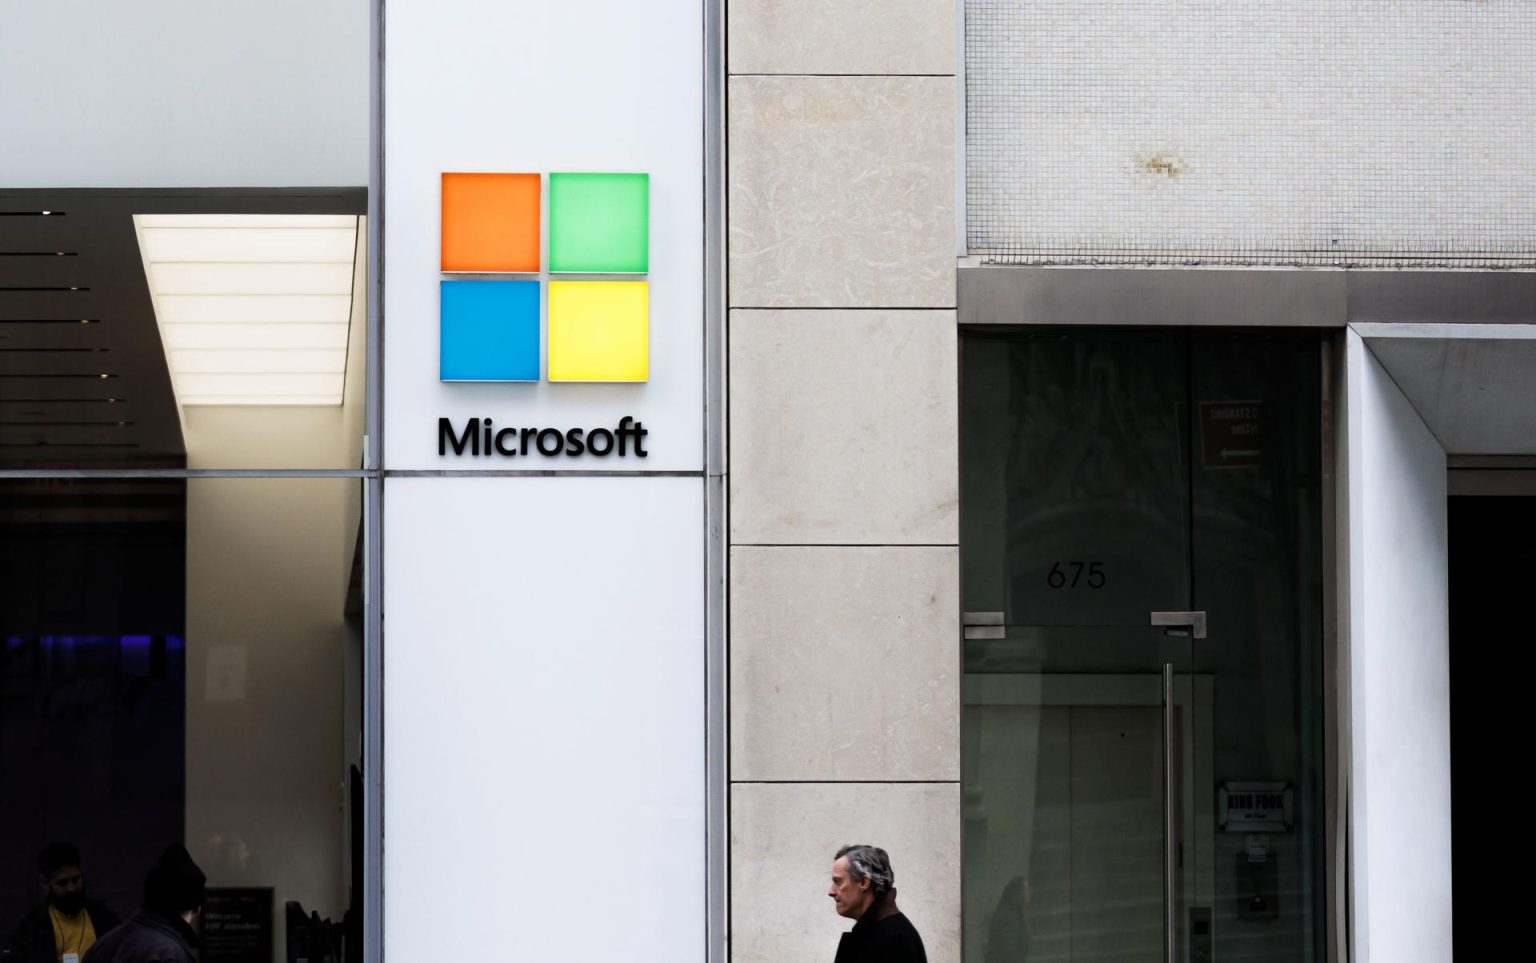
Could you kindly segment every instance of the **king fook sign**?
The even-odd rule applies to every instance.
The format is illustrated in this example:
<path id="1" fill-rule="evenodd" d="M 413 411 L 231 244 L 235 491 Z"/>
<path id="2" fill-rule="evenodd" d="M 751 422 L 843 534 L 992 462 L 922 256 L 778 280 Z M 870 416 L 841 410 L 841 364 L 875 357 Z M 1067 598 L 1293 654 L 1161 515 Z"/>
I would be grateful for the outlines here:
<path id="1" fill-rule="evenodd" d="M 439 378 L 444 382 L 549 384 L 642 383 L 649 381 L 649 175 L 629 172 L 558 172 L 548 174 L 547 259 L 545 249 L 545 176 L 538 173 L 443 173 L 441 179 L 441 278 L 439 282 Z M 498 423 L 492 416 L 480 415 L 457 420 L 441 416 L 437 425 L 438 456 L 510 458 L 647 457 L 645 425 L 632 415 L 623 415 L 610 425 L 559 426 Z"/>

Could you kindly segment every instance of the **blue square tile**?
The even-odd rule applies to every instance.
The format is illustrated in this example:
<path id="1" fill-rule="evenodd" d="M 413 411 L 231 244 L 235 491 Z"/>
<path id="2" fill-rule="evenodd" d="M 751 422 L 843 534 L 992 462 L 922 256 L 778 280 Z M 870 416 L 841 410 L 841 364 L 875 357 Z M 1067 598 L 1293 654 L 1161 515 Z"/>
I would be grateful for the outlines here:
<path id="1" fill-rule="evenodd" d="M 526 280 L 446 280 L 440 282 L 440 379 L 444 381 L 538 381 L 540 377 L 540 283 Z"/>

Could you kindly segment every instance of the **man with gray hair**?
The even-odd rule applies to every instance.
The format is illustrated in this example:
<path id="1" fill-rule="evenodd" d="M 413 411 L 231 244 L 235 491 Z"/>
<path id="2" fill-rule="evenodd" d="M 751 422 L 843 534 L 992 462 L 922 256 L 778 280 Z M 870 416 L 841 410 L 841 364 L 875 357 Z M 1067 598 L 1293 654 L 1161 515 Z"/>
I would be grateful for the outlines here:
<path id="1" fill-rule="evenodd" d="M 839 915 L 856 920 L 852 930 L 842 935 L 834 963 L 928 963 L 921 937 L 908 919 L 897 907 L 893 872 L 886 850 L 868 845 L 856 844 L 844 846 L 836 852 L 828 895 L 833 898 Z"/>

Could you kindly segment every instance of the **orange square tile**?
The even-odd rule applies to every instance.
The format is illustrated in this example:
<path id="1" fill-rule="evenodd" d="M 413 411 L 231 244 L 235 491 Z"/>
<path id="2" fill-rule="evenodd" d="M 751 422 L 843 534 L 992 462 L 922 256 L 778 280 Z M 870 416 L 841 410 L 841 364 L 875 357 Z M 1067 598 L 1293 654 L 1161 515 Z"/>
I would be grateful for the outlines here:
<path id="1" fill-rule="evenodd" d="M 446 272 L 537 272 L 540 267 L 540 174 L 534 173 L 444 173 L 441 177 L 441 271 Z"/>

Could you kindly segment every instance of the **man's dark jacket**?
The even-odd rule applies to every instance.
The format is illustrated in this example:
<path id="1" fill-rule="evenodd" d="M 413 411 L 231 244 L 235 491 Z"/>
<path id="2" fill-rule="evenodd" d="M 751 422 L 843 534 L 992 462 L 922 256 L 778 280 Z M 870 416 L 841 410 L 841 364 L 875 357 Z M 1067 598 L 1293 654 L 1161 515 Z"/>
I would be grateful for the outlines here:
<path id="1" fill-rule="evenodd" d="M 57 963 L 58 957 L 48 905 L 46 901 L 36 907 L 23 918 L 0 954 L 2 963 Z M 120 918 L 102 902 L 87 899 L 84 908 L 90 919 L 98 940 L 120 923 Z"/>
<path id="2" fill-rule="evenodd" d="M 82 963 L 197 963 L 197 937 L 189 925 L 178 916 L 142 911 L 99 941 L 85 954 Z"/>
<path id="3" fill-rule="evenodd" d="M 849 931 L 841 937 L 834 963 L 927 963 L 924 947 L 919 934 L 907 918 L 897 908 L 895 898 L 897 892 L 893 889 L 877 899 Z"/>

